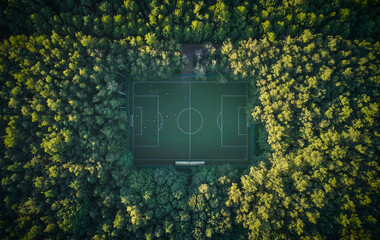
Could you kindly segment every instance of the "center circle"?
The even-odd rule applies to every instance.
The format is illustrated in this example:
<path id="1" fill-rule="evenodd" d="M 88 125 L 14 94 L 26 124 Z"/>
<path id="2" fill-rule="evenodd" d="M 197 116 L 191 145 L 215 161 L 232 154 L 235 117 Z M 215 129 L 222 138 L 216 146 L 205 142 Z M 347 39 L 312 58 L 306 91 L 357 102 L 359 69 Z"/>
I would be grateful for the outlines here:
<path id="1" fill-rule="evenodd" d="M 203 125 L 203 117 L 202 115 L 197 109 L 193 108 L 185 108 L 178 114 L 177 121 L 177 125 L 180 130 L 181 131 L 186 134 L 194 134 L 200 131 Z"/>

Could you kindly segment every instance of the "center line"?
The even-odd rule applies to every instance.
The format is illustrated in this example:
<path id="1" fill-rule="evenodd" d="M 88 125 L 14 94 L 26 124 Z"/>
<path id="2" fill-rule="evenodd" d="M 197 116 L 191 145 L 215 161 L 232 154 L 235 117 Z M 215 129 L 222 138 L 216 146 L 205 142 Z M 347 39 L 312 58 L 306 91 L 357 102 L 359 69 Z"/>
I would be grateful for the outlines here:
<path id="1" fill-rule="evenodd" d="M 191 83 L 189 83 L 189 134 L 190 132 L 189 137 L 189 160 L 191 160 Z"/>

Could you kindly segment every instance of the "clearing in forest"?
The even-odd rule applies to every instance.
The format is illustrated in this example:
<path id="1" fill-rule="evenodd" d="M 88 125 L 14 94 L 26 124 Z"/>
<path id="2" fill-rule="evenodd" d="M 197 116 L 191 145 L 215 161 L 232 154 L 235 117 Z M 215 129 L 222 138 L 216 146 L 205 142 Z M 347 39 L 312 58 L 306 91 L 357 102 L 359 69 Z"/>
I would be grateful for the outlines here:
<path id="1" fill-rule="evenodd" d="M 195 81 L 189 76 L 179 76 L 163 81 L 132 82 L 130 88 L 132 92 L 131 107 L 132 148 L 136 165 L 158 165 L 173 164 L 177 161 L 198 161 L 210 164 L 230 163 L 239 165 L 248 163 L 250 152 L 249 146 L 252 144 L 250 131 L 251 127 L 247 122 L 246 111 L 248 92 L 247 84 L 243 82 L 235 82 L 224 84 L 218 84 L 214 81 Z"/>

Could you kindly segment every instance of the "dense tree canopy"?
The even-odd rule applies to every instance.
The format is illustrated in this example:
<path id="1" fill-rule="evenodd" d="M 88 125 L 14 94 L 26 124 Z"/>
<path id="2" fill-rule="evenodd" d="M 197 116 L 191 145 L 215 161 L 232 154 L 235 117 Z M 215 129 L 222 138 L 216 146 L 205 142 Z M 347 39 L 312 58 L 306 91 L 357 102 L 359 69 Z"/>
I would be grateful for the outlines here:
<path id="1" fill-rule="evenodd" d="M 287 35 L 296 36 L 302 33 L 304 29 L 310 29 L 312 33 L 322 33 L 328 35 L 339 35 L 344 38 L 375 41 L 380 32 L 380 21 L 378 17 L 380 11 L 379 2 L 375 0 L 364 1 L 354 0 L 336 0 L 332 1 L 312 0 L 266 0 L 252 1 L 234 0 L 192 1 L 144 0 L 136 1 L 132 0 L 88 1 L 63 1 L 55 0 L 51 1 L 43 0 L 33 1 L 13 0 L 2 3 L 1 22 L 1 27 L 4 37 L 21 34 L 50 35 L 54 29 L 59 35 L 74 37 L 77 32 L 82 31 L 87 35 L 112 39 L 136 38 L 147 39 L 155 38 L 159 40 L 169 41 L 174 40 L 180 43 L 202 43 L 207 42 L 220 43 L 225 40 L 230 39 L 234 41 L 255 38 L 284 39 Z"/>
<path id="2" fill-rule="evenodd" d="M 379 1 L 340 0 L 330 1 L 313 0 L 207 1 L 128 0 L 94 1 L 34 1 L 12 0 L 1 2 L 0 23 L 1 38 L 0 51 L 0 239 L 375 239 L 380 233 L 379 123 L 380 55 Z M 247 112 L 258 133 L 256 152 L 251 166 L 246 169 L 237 169 L 227 165 L 186 169 L 167 168 L 135 168 L 130 148 L 126 99 L 125 74 L 132 74 L 142 80 L 162 79 L 186 69 L 188 60 L 181 50 L 182 43 L 201 43 L 205 46 L 194 58 L 194 74 L 197 80 L 204 80 L 207 73 L 217 74 L 221 83 L 242 79 L 250 84 L 252 94 Z"/>
<path id="3" fill-rule="evenodd" d="M 238 75 L 244 75 L 256 83 L 261 104 L 254 107 L 252 114 L 255 120 L 263 122 L 268 133 L 268 142 L 271 147 L 268 160 L 251 169 L 249 174 L 242 177 L 241 186 L 234 184 L 229 191 L 228 205 L 238 204 L 237 220 L 250 229 L 249 237 L 256 238 L 262 236 L 287 238 L 316 236 L 334 238 L 370 238 L 372 231 L 377 231 L 379 214 L 373 210 L 378 208 L 379 200 L 379 124 L 377 120 L 379 116 L 379 61 L 380 45 L 357 41 L 353 42 L 337 38 L 312 35 L 308 30 L 298 38 L 289 38 L 271 43 L 265 39 L 261 41 L 253 40 L 244 41 L 238 48 L 230 51 L 227 47 L 223 50 L 231 64 L 231 69 Z M 240 67 L 237 62 L 246 62 Z"/>

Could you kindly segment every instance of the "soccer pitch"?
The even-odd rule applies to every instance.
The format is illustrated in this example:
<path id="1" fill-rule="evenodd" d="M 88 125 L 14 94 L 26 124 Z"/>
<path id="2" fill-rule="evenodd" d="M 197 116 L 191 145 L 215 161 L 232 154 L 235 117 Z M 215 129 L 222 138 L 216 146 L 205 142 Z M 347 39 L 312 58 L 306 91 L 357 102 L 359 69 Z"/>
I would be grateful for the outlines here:
<path id="1" fill-rule="evenodd" d="M 242 82 L 234 82 L 223 85 L 212 81 L 171 80 L 168 81 L 132 82 L 132 105 L 130 123 L 132 130 L 132 146 L 135 163 L 139 165 L 154 165 L 173 164 L 180 161 L 188 161 L 203 162 L 207 164 L 233 163 L 240 164 L 246 164 L 250 158 L 249 146 L 251 143 L 250 138 L 250 126 L 247 122 L 246 113 L 246 108 L 248 97 L 248 91 L 247 84 Z"/>

